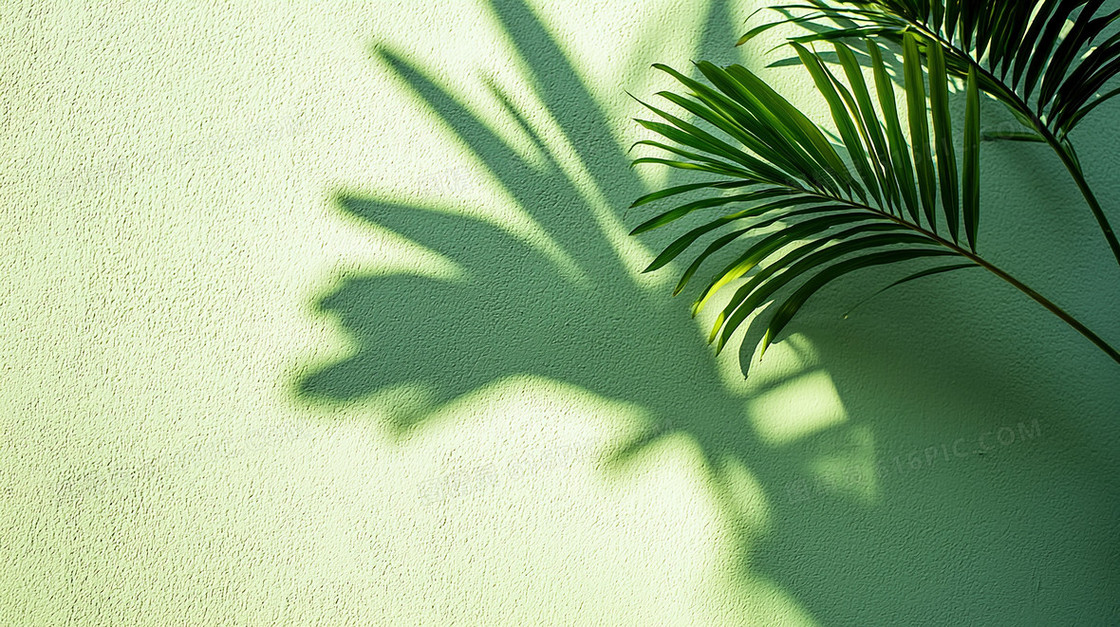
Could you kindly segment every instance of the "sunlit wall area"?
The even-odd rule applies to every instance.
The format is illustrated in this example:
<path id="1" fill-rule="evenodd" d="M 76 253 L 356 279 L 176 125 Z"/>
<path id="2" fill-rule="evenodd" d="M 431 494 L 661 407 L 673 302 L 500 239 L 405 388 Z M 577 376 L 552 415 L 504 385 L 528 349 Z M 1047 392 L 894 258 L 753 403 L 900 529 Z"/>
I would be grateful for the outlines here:
<path id="1" fill-rule="evenodd" d="M 629 168 L 642 100 L 672 84 L 651 62 L 685 69 L 697 58 L 756 67 L 817 120 L 827 115 L 796 68 L 761 68 L 783 56 L 776 31 L 745 48 L 732 47 L 758 3 L 705 0 L 303 2 L 299 3 L 9 2 L 0 8 L 0 202 L 0 347 L 6 362 L 0 402 L 0 624 L 1108 624 L 1120 621 L 1119 367 L 1035 303 L 979 274 L 918 281 L 847 311 L 887 277 L 872 273 L 822 292 L 760 363 L 752 339 L 717 356 L 705 341 L 712 316 L 690 317 L 686 296 L 670 298 L 679 268 L 641 275 L 665 237 L 630 238 L 645 209 L 627 209 L 634 198 L 674 178 L 661 170 Z M 1119 343 L 1120 276 L 1075 188 L 1052 155 L 1033 145 L 984 146 L 988 252 Z M 1077 137 L 1088 176 L 1107 207 L 1120 206 L 1113 115 L 1105 106 Z"/>

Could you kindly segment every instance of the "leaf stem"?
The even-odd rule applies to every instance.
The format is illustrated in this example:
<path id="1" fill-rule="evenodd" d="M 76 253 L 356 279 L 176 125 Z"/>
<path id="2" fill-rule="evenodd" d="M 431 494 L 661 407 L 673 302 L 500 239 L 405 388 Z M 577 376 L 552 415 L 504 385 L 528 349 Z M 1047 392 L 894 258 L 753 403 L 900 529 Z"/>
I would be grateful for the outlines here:
<path id="1" fill-rule="evenodd" d="M 1097 200 L 1082 172 L 1076 157 L 1072 153 L 1072 148 L 1068 150 L 1064 149 L 1057 144 L 1055 139 L 1051 136 L 1046 139 L 1052 146 L 1073 178 L 1089 206 L 1117 261 L 1120 265 L 1120 244 L 1114 231 L 1104 214 L 1103 209 Z"/>
<path id="2" fill-rule="evenodd" d="M 897 217 L 887 212 L 872 206 L 847 199 L 846 202 L 858 208 L 867 210 L 879 216 L 922 234 L 942 246 L 969 260 L 1005 281 L 1038 303 L 1072 327 L 1098 347 L 1116 362 L 1120 364 L 1120 352 L 1084 324 L 1060 307 L 1002 269 L 972 252 L 959 246 L 920 226 Z M 811 194 L 833 202 L 839 199 L 823 194 Z"/>
<path id="3" fill-rule="evenodd" d="M 960 249 L 961 254 L 983 267 L 1015 287 L 1053 313 L 1088 339 L 1115 361 L 1120 364 L 1120 352 L 1091 330 L 1067 312 L 1054 303 L 998 267 L 967 251 Z"/>

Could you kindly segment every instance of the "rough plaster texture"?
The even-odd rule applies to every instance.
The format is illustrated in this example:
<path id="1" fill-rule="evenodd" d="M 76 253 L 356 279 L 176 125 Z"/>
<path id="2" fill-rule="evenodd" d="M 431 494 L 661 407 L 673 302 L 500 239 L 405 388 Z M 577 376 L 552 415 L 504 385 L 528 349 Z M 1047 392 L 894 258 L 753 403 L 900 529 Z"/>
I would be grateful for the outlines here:
<path id="1" fill-rule="evenodd" d="M 813 301 L 798 329 L 743 381 L 734 350 L 717 361 L 668 289 L 671 276 L 635 274 L 657 242 L 626 240 L 636 215 L 621 208 L 665 173 L 627 171 L 624 149 L 641 135 L 628 119 L 639 111 L 623 90 L 645 95 L 668 85 L 647 64 L 749 54 L 729 47 L 752 5 L 667 0 L 388 2 L 15 2 L 0 6 L 0 93 L 4 382 L 0 400 L 0 624 L 1117 624 L 1120 620 L 1119 368 L 1059 321 L 988 276 L 959 274 L 908 286 L 841 318 L 860 290 L 832 289 Z M 1120 277 L 1074 187 L 1044 148 L 985 145 L 983 245 L 990 255 L 1119 343 Z M 1116 112 L 1107 110 L 1075 137 L 1105 207 L 1119 207 Z M 806 95 L 804 78 L 774 71 L 784 92 Z M 849 285 L 879 286 L 886 276 L 867 276 Z"/>

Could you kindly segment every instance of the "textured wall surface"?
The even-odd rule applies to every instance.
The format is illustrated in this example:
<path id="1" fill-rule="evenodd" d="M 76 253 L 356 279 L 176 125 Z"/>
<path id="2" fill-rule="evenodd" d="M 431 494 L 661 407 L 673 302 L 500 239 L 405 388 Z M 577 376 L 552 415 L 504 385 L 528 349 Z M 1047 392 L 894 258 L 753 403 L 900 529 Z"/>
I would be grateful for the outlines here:
<path id="1" fill-rule="evenodd" d="M 682 300 L 668 297 L 675 273 L 637 274 L 662 239 L 627 239 L 640 215 L 623 207 L 666 174 L 626 168 L 639 108 L 625 92 L 646 96 L 670 84 L 648 66 L 704 58 L 763 66 L 772 37 L 749 51 L 732 49 L 751 3 L 671 0 L 402 0 L 291 2 L 14 2 L 0 6 L 0 239 L 3 381 L 0 406 L 0 624 L 1120 624 L 1120 367 L 1052 315 L 988 275 L 960 273 L 913 283 L 841 315 L 887 274 L 859 275 L 811 300 L 793 334 L 741 377 L 754 345 L 714 358 Z M 1119 343 L 1120 275 L 1075 187 L 1045 147 L 985 144 L 982 251 Z M 1102 108 L 1075 136 L 1090 180 L 1120 223 L 1116 104 Z M 820 114 L 801 74 L 773 69 L 780 90 Z"/>

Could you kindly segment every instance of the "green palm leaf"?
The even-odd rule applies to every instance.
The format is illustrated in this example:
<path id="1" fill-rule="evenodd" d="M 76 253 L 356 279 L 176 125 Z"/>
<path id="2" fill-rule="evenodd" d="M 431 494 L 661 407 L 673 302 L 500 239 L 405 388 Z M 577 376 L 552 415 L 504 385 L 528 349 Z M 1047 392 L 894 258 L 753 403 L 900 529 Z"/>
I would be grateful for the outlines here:
<path id="1" fill-rule="evenodd" d="M 708 279 L 693 307 L 697 312 L 722 288 L 754 272 L 725 308 L 712 334 L 721 349 L 745 318 L 765 305 L 765 299 L 786 285 L 801 286 L 778 310 L 762 350 L 817 288 L 857 268 L 934 256 L 955 255 L 971 266 L 968 251 L 936 234 L 936 223 L 952 219 L 956 235 L 957 206 L 942 216 L 935 215 L 934 188 L 952 189 L 951 198 L 961 196 L 956 165 L 935 172 L 928 142 L 907 146 L 895 110 L 888 111 L 886 135 L 880 121 L 884 113 L 873 106 L 870 87 L 852 62 L 856 55 L 839 41 L 833 49 L 850 63 L 843 80 L 832 73 L 818 55 L 801 46 L 794 47 L 825 100 L 843 143 L 834 146 L 827 138 L 829 131 L 817 125 L 757 76 L 742 66 L 722 68 L 702 62 L 697 65 L 710 86 L 667 68 L 689 90 L 687 94 L 663 93 L 662 97 L 705 121 L 710 131 L 652 106 L 646 106 L 666 122 L 639 121 L 644 127 L 686 148 L 645 140 L 637 144 L 665 149 L 693 166 L 718 169 L 739 180 L 703 182 L 676 186 L 641 197 L 635 206 L 707 191 L 702 198 L 674 202 L 633 229 L 635 234 L 666 226 L 695 213 L 716 210 L 716 214 L 670 242 L 646 270 L 663 268 L 709 234 L 716 237 L 696 255 L 676 288 L 678 293 L 712 255 L 759 233 L 727 266 Z M 931 104 L 936 129 L 948 134 L 948 107 L 943 88 L 909 101 L 907 122 L 911 129 L 926 127 Z M 906 198 L 921 188 L 926 212 L 905 217 L 893 210 L 898 188 Z M 906 59 L 907 74 L 921 83 L 928 72 L 915 53 Z M 893 102 L 893 94 L 880 94 L 881 83 L 874 88 L 881 103 Z M 945 161 L 944 146 L 952 147 L 951 139 L 939 149 L 939 164 Z M 965 180 L 978 180 L 978 165 L 970 162 L 977 170 Z M 882 56 L 873 44 L 869 54 Z"/>
<path id="2" fill-rule="evenodd" d="M 830 70 L 821 55 L 795 43 L 794 48 L 828 107 L 834 128 L 821 128 L 745 66 L 719 67 L 703 61 L 696 65 L 708 82 L 692 79 L 666 66 L 657 66 L 680 81 L 683 93 L 661 92 L 660 97 L 694 115 L 697 121 L 689 122 L 652 105 L 646 107 L 664 121 L 638 120 L 647 129 L 674 144 L 646 139 L 635 144 L 669 151 L 671 158 L 639 157 L 633 163 L 655 163 L 677 169 L 702 171 L 726 177 L 673 186 L 640 197 L 634 207 L 660 206 L 632 234 L 700 220 L 666 246 L 645 271 L 660 270 L 705 241 L 705 247 L 694 255 L 673 293 L 680 293 L 714 255 L 731 253 L 729 264 L 706 277 L 693 306 L 694 314 L 707 305 L 718 291 L 737 283 L 736 290 L 717 317 L 709 338 L 721 351 L 744 321 L 776 302 L 761 347 L 763 353 L 816 291 L 851 272 L 872 266 L 907 266 L 907 276 L 894 284 L 978 265 L 1000 276 L 1066 319 L 1065 313 L 975 253 L 979 216 L 979 76 L 974 70 L 966 75 L 967 106 L 962 124 L 964 153 L 957 159 L 948 100 L 948 83 L 953 80 L 942 57 L 917 54 L 933 42 L 908 33 L 903 61 L 908 90 L 905 120 L 900 117 L 878 45 L 868 42 L 875 85 L 867 84 L 852 49 L 840 41 L 831 43 L 844 70 L 843 79 Z M 1120 354 L 1078 323 L 1077 328 L 1120 363 Z M 935 267 L 908 267 L 923 260 L 940 261 Z M 915 140 L 908 143 L 902 132 L 905 123 Z M 938 224 L 947 226 L 948 236 L 938 235 Z M 827 139 L 829 135 L 840 137 L 838 146 Z"/>
<path id="3" fill-rule="evenodd" d="M 1114 32 L 1120 10 L 1104 11 L 1104 0 L 808 0 L 803 4 L 774 6 L 787 17 L 750 30 L 739 42 L 743 43 L 773 27 L 790 22 L 812 27 L 810 33 L 792 39 L 800 43 L 861 38 L 892 41 L 907 54 L 915 53 L 906 43 L 913 34 L 931 59 L 935 75 L 944 72 L 962 79 L 974 72 L 977 87 L 1006 105 L 1026 128 L 1025 133 L 988 134 L 990 139 L 1035 140 L 1050 144 L 1076 181 L 1118 263 L 1120 263 L 1120 242 L 1090 188 L 1080 166 L 1068 134 L 1094 109 L 1120 93 L 1120 88 L 1105 91 L 1120 73 L 1120 32 Z M 950 165 L 939 133 L 936 142 L 939 168 Z M 928 212 L 928 190 L 922 189 L 923 206 Z M 943 195 L 954 187 L 944 178 Z M 907 93 L 912 98 L 910 78 L 907 74 Z M 927 171 L 918 183 L 929 180 Z M 912 136 L 922 134 L 912 127 Z M 934 117 L 935 131 L 940 120 Z"/>
<path id="4" fill-rule="evenodd" d="M 1103 0 L 928 0 L 920 3 L 895 0 L 808 0 L 808 4 L 771 7 L 783 11 L 810 11 L 753 29 L 739 41 L 743 43 L 761 32 L 784 23 L 809 23 L 827 27 L 795 39 L 802 42 L 843 38 L 878 36 L 902 44 L 906 33 L 917 33 L 935 42 L 944 53 L 949 69 L 963 78 L 971 65 L 981 69 L 981 87 L 1062 139 L 1082 119 L 1077 115 L 1093 100 L 1100 88 L 1120 73 L 1120 32 L 1103 39 L 1104 33 L 1120 15 L 1120 10 L 1102 12 Z"/>

